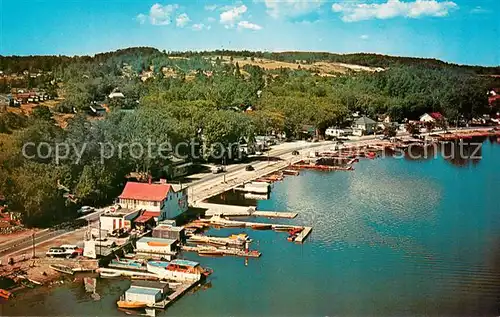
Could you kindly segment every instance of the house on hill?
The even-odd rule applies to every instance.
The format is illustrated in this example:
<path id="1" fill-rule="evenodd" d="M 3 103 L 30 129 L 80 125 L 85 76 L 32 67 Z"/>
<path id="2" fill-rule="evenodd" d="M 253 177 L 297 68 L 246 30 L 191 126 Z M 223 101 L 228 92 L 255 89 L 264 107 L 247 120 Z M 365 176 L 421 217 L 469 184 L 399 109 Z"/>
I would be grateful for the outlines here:
<path id="1" fill-rule="evenodd" d="M 132 182 L 128 182 L 123 190 L 122 194 L 118 197 L 120 206 L 131 209 L 142 209 L 147 211 L 154 212 L 150 215 L 157 216 L 159 221 L 175 218 L 188 209 L 188 201 L 187 188 L 175 190 L 173 185 L 168 184 L 164 180 L 160 184 Z"/>
<path id="2" fill-rule="evenodd" d="M 420 122 L 436 122 L 436 121 L 444 119 L 444 116 L 439 112 L 433 112 L 431 113 L 424 113 L 419 119 Z"/>

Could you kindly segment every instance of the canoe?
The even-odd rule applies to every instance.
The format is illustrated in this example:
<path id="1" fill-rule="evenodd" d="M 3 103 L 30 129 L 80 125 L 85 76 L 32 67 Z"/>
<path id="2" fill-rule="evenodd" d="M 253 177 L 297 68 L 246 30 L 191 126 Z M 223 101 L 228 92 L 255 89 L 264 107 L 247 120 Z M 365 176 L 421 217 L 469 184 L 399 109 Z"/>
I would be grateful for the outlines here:
<path id="1" fill-rule="evenodd" d="M 14 295 L 10 292 L 6 290 L 2 289 L 0 289 L 0 296 L 1 298 L 8 299 Z"/>
<path id="2" fill-rule="evenodd" d="M 73 269 L 67 266 L 58 264 L 52 264 L 54 265 L 50 265 L 49 267 L 54 270 L 63 273 L 73 275 L 74 273 Z"/>
<path id="3" fill-rule="evenodd" d="M 130 309 L 137 309 L 146 308 L 147 306 L 147 304 L 143 302 L 131 301 L 121 301 L 121 300 L 116 302 L 119 308 Z"/>

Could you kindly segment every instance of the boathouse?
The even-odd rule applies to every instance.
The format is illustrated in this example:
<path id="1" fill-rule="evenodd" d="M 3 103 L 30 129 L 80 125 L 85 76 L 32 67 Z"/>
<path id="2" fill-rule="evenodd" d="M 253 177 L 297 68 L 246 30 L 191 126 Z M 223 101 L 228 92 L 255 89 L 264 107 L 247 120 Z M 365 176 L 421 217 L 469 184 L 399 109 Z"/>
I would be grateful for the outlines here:
<path id="1" fill-rule="evenodd" d="M 136 242 L 136 253 L 139 255 L 144 255 L 151 256 L 159 258 L 164 258 L 169 260 L 175 256 L 177 252 L 177 240 L 172 239 L 168 239 L 149 237 L 143 237 Z"/>
<path id="2" fill-rule="evenodd" d="M 160 283 L 148 281 L 135 281 L 125 293 L 125 300 L 133 302 L 140 302 L 152 305 L 160 301 L 167 296 L 169 291 L 168 284 L 164 283 Z"/>

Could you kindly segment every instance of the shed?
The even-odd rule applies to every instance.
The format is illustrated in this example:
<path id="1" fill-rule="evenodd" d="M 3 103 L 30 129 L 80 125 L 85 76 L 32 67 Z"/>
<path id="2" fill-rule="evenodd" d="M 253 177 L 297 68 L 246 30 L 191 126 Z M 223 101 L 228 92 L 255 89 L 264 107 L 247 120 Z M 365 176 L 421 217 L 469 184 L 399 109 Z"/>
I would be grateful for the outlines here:
<path id="1" fill-rule="evenodd" d="M 162 299 L 162 293 L 160 289 L 147 288 L 132 286 L 125 292 L 125 301 L 142 302 L 148 304 L 154 304 Z"/>
<path id="2" fill-rule="evenodd" d="M 174 226 L 166 225 L 160 225 L 153 229 L 152 236 L 156 238 L 163 238 L 179 240 L 180 241 L 184 239 L 184 233 L 185 231 L 183 227 Z"/>

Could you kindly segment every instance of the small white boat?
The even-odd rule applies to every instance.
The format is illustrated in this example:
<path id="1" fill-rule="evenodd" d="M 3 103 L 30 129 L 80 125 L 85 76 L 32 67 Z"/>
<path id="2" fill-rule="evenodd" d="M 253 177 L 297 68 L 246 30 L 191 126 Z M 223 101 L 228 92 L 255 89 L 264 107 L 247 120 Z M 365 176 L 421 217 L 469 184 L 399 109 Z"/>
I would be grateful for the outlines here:
<path id="1" fill-rule="evenodd" d="M 100 277 L 103 278 L 115 278 L 120 276 L 121 274 L 119 272 L 105 271 L 100 271 Z"/>
<path id="2" fill-rule="evenodd" d="M 67 266 L 59 264 L 52 264 L 54 265 L 50 265 L 49 267 L 54 270 L 63 273 L 73 275 L 74 273 L 73 269 Z"/>

